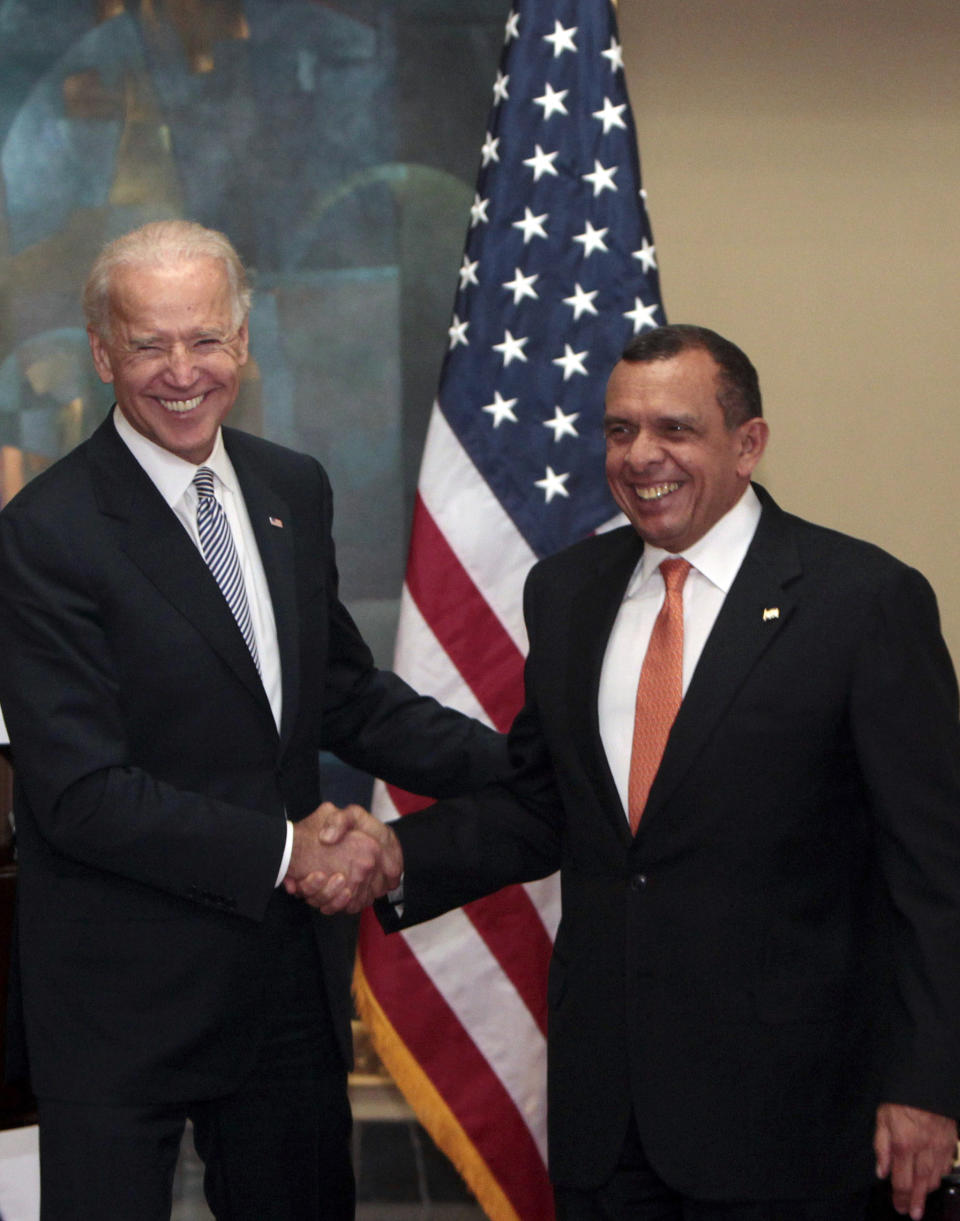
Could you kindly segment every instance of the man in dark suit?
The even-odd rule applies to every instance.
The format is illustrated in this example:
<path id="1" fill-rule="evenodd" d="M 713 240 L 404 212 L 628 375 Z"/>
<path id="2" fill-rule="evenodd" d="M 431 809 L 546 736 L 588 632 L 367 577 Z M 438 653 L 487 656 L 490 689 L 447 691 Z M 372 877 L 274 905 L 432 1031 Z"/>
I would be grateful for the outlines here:
<path id="1" fill-rule="evenodd" d="M 224 427 L 248 352 L 249 293 L 238 257 L 223 235 L 186 222 L 162 222 L 132 232 L 104 249 L 84 293 L 92 356 L 101 379 L 113 383 L 117 406 L 91 438 L 27 486 L 0 515 L 0 699 L 12 741 L 19 856 L 19 980 L 31 1082 L 39 1100 L 43 1221 L 150 1221 L 169 1216 L 172 1176 L 186 1117 L 192 1118 L 210 1205 L 220 1221 L 343 1221 L 354 1216 L 345 1071 L 350 1060 L 349 995 L 352 937 L 346 917 L 320 917 L 291 894 L 300 876 L 322 867 L 342 882 L 342 907 L 395 884 L 400 870 L 391 840 L 371 818 L 338 847 L 325 841 L 329 805 L 322 805 L 317 753 L 322 749 L 403 786 L 440 795 L 458 793 L 507 771 L 503 739 L 379 671 L 337 593 L 328 478 L 313 459 Z"/>
<path id="2" fill-rule="evenodd" d="M 585 541 L 535 566 L 524 594 L 530 642 L 525 703 L 509 737 L 517 773 L 508 786 L 440 804 L 395 823 L 404 858 L 403 905 L 380 903 L 387 928 L 405 927 L 509 884 L 561 869 L 563 907 L 549 979 L 549 1148 L 559 1216 L 565 1221 L 840 1221 L 863 1216 L 873 1173 L 891 1176 L 896 1208 L 917 1218 L 952 1157 L 960 1098 L 960 755 L 955 674 L 940 633 L 935 598 L 923 577 L 877 548 L 789 516 L 749 480 L 768 440 L 756 372 L 739 348 L 703 328 L 671 326 L 635 338 L 611 376 L 606 400 L 607 478 L 630 525 Z M 319 878 L 302 883 L 313 902 L 332 901 L 337 885 Z M 675 689 L 665 720 L 662 692 Z"/>

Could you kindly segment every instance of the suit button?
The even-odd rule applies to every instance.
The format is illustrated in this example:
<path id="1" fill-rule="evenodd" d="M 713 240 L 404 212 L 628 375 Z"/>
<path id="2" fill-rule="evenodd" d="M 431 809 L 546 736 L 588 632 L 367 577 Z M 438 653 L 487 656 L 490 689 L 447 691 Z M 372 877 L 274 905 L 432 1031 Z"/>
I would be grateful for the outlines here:
<path id="1" fill-rule="evenodd" d="M 642 873 L 636 874 L 631 878 L 630 883 L 632 889 L 639 892 L 645 889 L 647 884 L 647 875 Z"/>

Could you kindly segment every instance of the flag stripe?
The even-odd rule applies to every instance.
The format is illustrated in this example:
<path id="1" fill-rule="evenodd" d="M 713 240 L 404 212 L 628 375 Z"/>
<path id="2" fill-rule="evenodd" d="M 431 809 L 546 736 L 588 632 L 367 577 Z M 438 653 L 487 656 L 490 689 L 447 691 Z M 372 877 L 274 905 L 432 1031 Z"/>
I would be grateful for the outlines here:
<path id="1" fill-rule="evenodd" d="M 496 728 L 506 732 L 517 712 L 522 685 L 523 655 L 506 633 L 431 517 L 419 495 L 415 505 L 413 528 L 414 534 L 407 574 L 407 588 L 425 619 L 429 621 L 438 642 L 450 658 Z"/>
<path id="2" fill-rule="evenodd" d="M 429 427 L 419 481 L 419 494 L 434 521 L 477 588 L 482 590 L 498 619 L 522 652 L 526 653 L 527 639 L 522 614 L 522 592 L 525 578 L 536 557 L 459 442 L 440 407 L 435 404 Z"/>
<path id="3" fill-rule="evenodd" d="M 559 889 L 555 881 L 546 885 L 534 883 L 509 887 L 480 901 L 469 904 L 464 910 L 494 958 L 528 1008 L 542 1033 L 546 1036 L 546 1000 L 544 984 L 544 964 L 548 961 L 557 922 L 556 914 L 551 910 L 549 891 Z M 385 786 L 387 796 L 399 814 L 403 815 L 428 805 L 428 800 L 392 786 Z M 391 821 L 381 807 L 377 814 L 386 821 Z M 545 906 L 547 919 L 540 907 Z"/>
<path id="4" fill-rule="evenodd" d="M 397 650 L 410 659 L 404 673 L 407 680 L 416 689 L 430 692 L 442 702 L 489 724 L 490 720 L 485 711 L 462 680 L 460 674 L 446 653 L 439 647 L 436 636 L 411 597 L 405 585 L 401 593 L 400 620 L 397 636 Z"/>
<path id="5" fill-rule="evenodd" d="M 409 1098 L 423 1102 L 424 1079 L 443 1104 L 419 1108 L 426 1129 L 456 1164 L 490 1218 L 507 1221 L 516 1216 L 528 1221 L 548 1221 L 553 1217 L 552 1196 L 540 1152 L 520 1112 L 478 1048 L 401 935 L 389 939 L 391 969 L 403 986 L 399 993 L 370 986 L 361 964 L 381 961 L 384 936 L 375 922 L 362 922 L 355 988 L 361 1013 L 374 1033 L 385 1064 Z M 407 1007 L 433 1015 L 420 1046 L 396 1032 L 405 1026 Z M 399 996 L 403 1002 L 397 1013 L 392 1006 Z M 498 1166 L 496 1175 L 489 1173 L 491 1160 Z M 455 1130 L 451 1130 L 450 1116 L 456 1116 Z M 436 1035 L 442 1029 L 442 1042 Z"/>

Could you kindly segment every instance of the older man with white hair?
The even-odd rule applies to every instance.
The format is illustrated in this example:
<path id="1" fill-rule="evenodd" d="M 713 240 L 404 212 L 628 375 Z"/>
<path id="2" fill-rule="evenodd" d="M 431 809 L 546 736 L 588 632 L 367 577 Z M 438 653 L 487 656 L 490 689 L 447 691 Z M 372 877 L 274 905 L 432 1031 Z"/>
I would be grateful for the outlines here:
<path id="1" fill-rule="evenodd" d="M 328 479 L 316 460 L 221 425 L 235 402 L 248 349 L 249 287 L 238 255 L 223 235 L 187 221 L 148 224 L 104 248 L 83 294 L 92 355 L 99 376 L 114 387 L 117 405 L 91 438 L 27 486 L 0 515 L 0 697 L 12 741 L 20 868 L 18 967 L 29 1073 L 39 1100 L 43 1221 L 151 1221 L 170 1216 L 172 1176 L 185 1120 L 191 1117 L 211 1208 L 221 1221 L 341 1221 L 354 1215 L 348 1108 L 350 928 L 345 918 L 314 913 L 295 896 L 297 880 L 313 870 L 344 877 L 338 906 L 353 908 L 397 881 L 400 858 L 390 833 L 357 810 L 358 830 L 334 845 L 317 766 L 322 748 L 406 788 L 443 795 L 475 787 L 506 768 L 502 738 L 380 672 L 338 595 Z"/>

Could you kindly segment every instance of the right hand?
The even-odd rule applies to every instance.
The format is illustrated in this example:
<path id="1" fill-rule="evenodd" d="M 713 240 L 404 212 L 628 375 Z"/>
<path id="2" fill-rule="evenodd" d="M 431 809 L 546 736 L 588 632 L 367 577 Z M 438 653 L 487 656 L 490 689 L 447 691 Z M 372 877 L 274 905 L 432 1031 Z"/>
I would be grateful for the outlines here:
<path id="1" fill-rule="evenodd" d="M 398 885 L 403 871 L 402 850 L 392 830 L 356 804 L 340 809 L 327 801 L 294 826 L 294 843 L 284 885 L 288 893 L 296 895 L 325 914 L 343 912 L 356 913 Z"/>

